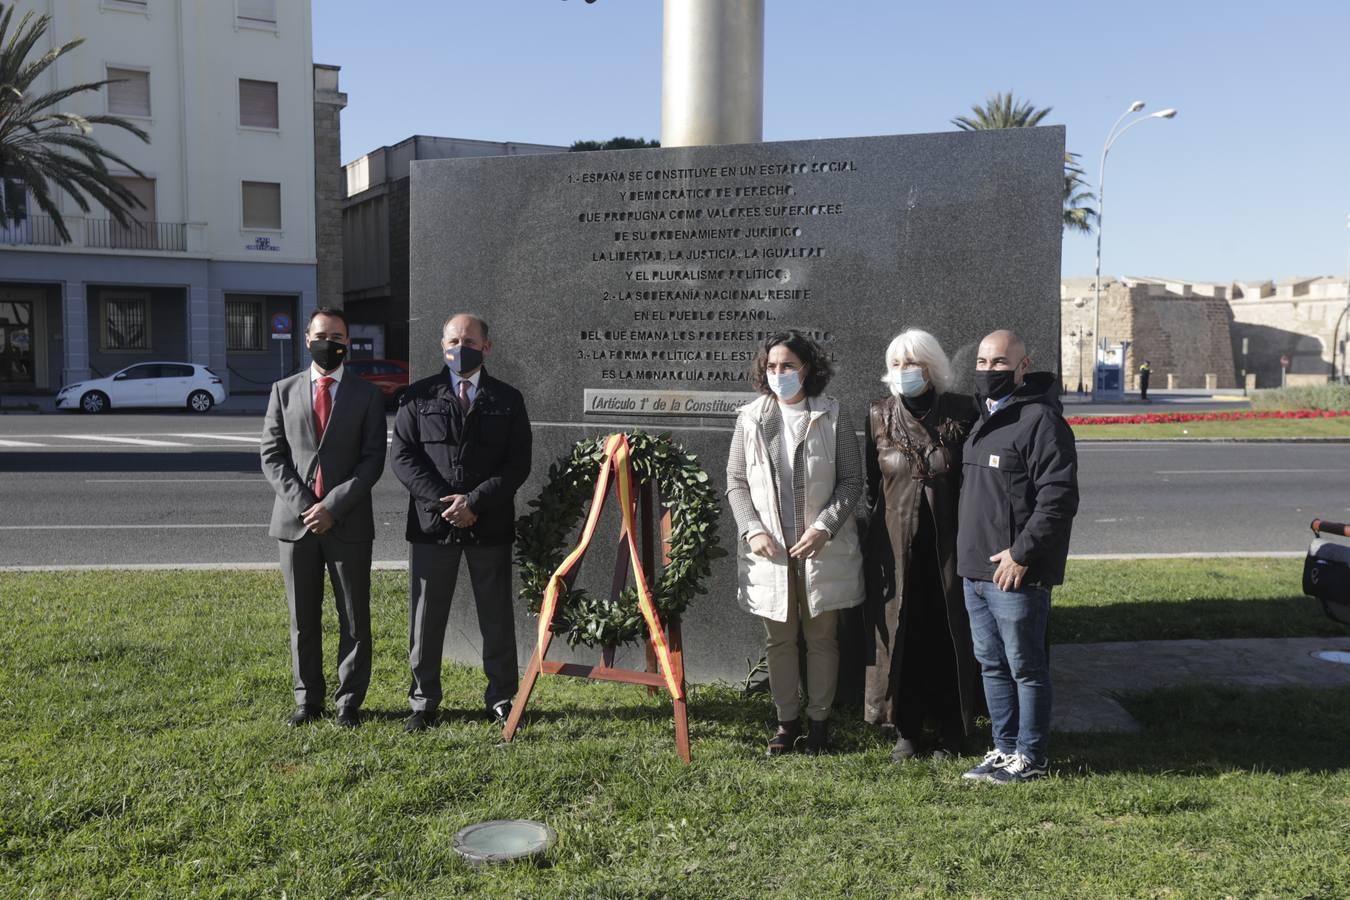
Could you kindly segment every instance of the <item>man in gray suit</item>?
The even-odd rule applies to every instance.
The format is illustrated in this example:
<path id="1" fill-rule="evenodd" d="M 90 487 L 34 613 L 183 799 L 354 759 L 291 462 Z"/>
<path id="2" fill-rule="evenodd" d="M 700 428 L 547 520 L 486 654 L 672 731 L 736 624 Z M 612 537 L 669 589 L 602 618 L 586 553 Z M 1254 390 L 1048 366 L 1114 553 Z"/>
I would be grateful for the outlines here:
<path id="1" fill-rule="evenodd" d="M 278 540 L 290 614 L 291 657 L 296 708 L 287 725 L 300 726 L 321 716 L 325 694 L 321 618 L 325 566 L 331 579 L 340 624 L 338 679 L 335 701 L 339 726 L 355 728 L 370 678 L 371 652 L 369 601 L 374 522 L 370 492 L 383 472 L 386 452 L 386 424 L 382 391 L 343 369 L 348 347 L 348 326 L 342 310 L 320 307 L 310 317 L 305 338 L 314 363 L 307 370 L 273 383 L 261 441 L 262 470 L 276 492 L 269 534 Z"/>

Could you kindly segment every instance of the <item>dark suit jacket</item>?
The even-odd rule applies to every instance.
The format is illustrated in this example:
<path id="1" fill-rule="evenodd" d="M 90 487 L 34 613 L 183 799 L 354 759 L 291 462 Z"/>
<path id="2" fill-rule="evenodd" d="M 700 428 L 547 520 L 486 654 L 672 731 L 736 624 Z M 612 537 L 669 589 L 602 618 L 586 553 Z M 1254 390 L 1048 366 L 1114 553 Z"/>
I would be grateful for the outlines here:
<path id="1" fill-rule="evenodd" d="M 328 425 L 321 442 L 316 440 L 310 369 L 273 383 L 260 446 L 263 473 L 276 492 L 269 533 L 272 537 L 288 541 L 299 540 L 308 532 L 300 517 L 318 500 L 313 490 L 316 473 L 321 465 L 326 489 L 324 502 L 336 520 L 330 535 L 345 542 L 373 541 L 375 532 L 370 491 L 383 473 L 386 451 L 386 423 L 382 391 L 350 372 L 345 372 L 338 386 Z"/>
<path id="2" fill-rule="evenodd" d="M 473 405 L 466 416 L 460 409 L 446 370 L 410 385 L 401 399 L 393 430 L 391 468 L 410 493 L 405 537 L 412 543 L 491 545 L 510 544 L 514 539 L 514 494 L 530 475 L 532 436 L 523 397 L 519 391 L 482 370 Z M 478 521 L 464 530 L 450 525 L 439 516 L 446 506 L 439 498 L 464 493 Z"/>

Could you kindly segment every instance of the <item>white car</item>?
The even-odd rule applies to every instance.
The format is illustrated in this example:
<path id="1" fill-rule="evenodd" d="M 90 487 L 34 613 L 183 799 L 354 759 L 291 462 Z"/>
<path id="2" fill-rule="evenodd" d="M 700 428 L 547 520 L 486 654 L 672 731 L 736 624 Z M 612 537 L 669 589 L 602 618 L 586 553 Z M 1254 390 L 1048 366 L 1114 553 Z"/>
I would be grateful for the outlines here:
<path id="1" fill-rule="evenodd" d="M 78 409 L 86 413 L 100 413 L 112 408 L 153 407 L 169 407 L 204 413 L 225 400 L 227 395 L 221 378 L 205 366 L 180 362 L 148 362 L 131 365 L 109 377 L 79 382 L 63 387 L 57 396 L 56 409 Z"/>

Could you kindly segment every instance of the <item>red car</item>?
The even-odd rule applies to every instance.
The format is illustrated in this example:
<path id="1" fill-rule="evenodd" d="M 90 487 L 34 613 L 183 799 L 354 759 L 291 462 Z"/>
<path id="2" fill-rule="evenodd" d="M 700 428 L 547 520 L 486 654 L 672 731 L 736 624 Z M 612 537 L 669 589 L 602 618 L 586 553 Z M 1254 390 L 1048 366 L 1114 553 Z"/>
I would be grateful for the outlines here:
<path id="1" fill-rule="evenodd" d="M 395 406 L 408 384 L 409 376 L 408 364 L 404 361 L 377 359 L 359 359 L 346 361 L 345 366 L 347 370 L 364 380 L 374 384 L 383 392 L 387 404 Z"/>

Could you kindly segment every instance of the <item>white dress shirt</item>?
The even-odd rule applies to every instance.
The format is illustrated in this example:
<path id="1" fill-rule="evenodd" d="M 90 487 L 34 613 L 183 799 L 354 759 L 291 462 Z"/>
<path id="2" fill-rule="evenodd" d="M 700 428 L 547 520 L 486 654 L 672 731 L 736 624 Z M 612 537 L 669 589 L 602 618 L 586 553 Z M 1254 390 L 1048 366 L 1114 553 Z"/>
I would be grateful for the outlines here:
<path id="1" fill-rule="evenodd" d="M 475 401 L 478 390 L 478 383 L 483 371 L 481 364 L 480 367 L 471 375 L 466 378 L 447 368 L 451 381 L 452 389 L 456 398 L 459 396 L 459 383 L 466 380 L 469 384 L 468 394 L 470 406 Z"/>
<path id="2" fill-rule="evenodd" d="M 336 370 L 330 373 L 325 373 L 313 362 L 310 368 L 311 382 L 311 396 L 312 404 L 317 399 L 318 383 L 318 378 L 327 377 L 333 379 L 333 383 L 329 386 L 330 400 L 335 403 L 337 390 L 346 368 L 340 364 Z"/>

